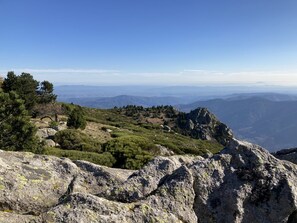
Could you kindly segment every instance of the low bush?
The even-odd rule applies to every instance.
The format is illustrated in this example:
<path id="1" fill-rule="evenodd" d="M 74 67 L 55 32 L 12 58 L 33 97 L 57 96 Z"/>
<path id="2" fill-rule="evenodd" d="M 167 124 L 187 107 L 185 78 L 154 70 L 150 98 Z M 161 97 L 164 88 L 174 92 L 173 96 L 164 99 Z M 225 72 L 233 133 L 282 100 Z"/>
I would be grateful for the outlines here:
<path id="1" fill-rule="evenodd" d="M 92 152 L 85 152 L 74 150 L 66 150 L 55 148 L 46 148 L 43 154 L 49 155 L 53 155 L 59 157 L 64 157 L 68 158 L 72 160 L 83 160 L 87 161 L 100 165 L 111 167 L 113 166 L 116 160 L 115 159 L 112 155 L 112 154 L 107 152 L 100 154 Z"/>
<path id="2" fill-rule="evenodd" d="M 75 107 L 70 113 L 68 117 L 67 125 L 69 128 L 73 128 L 77 129 L 79 128 L 81 129 L 85 129 L 87 122 L 86 124 L 86 120 L 83 109 L 80 107 Z"/>
<path id="3" fill-rule="evenodd" d="M 62 149 L 69 150 L 75 150 L 91 152 L 102 152 L 101 145 L 100 143 L 94 140 L 94 139 L 79 131 L 74 129 L 68 129 L 66 130 L 60 131 L 55 135 L 54 140 L 56 142 L 60 145 Z"/>
<path id="4" fill-rule="evenodd" d="M 109 152 L 115 157 L 116 161 L 114 167 L 120 168 L 133 169 L 138 169 L 142 167 L 149 161 L 153 158 L 154 155 L 158 150 L 155 145 L 151 143 L 146 139 L 141 137 L 133 136 L 128 136 L 126 137 L 122 137 L 114 139 L 108 142 L 104 146 L 104 151 Z"/>
<path id="5" fill-rule="evenodd" d="M 49 124 L 49 127 L 54 129 L 58 127 L 59 123 L 55 121 L 51 121 Z"/>

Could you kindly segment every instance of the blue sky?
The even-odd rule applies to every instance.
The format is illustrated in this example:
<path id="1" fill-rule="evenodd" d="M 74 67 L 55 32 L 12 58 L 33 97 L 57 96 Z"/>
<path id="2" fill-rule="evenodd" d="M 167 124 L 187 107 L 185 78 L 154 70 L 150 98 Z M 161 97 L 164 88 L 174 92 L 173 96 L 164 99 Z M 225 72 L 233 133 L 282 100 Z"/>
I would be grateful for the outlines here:
<path id="1" fill-rule="evenodd" d="M 291 0 L 104 0 L 0 0 L 0 74 L 5 75 L 8 70 L 14 70 L 18 73 L 23 71 L 30 72 L 38 79 L 45 79 L 58 83 L 75 83 L 99 85 L 137 84 L 180 85 L 213 84 L 274 84 L 297 85 L 297 0 Z"/>

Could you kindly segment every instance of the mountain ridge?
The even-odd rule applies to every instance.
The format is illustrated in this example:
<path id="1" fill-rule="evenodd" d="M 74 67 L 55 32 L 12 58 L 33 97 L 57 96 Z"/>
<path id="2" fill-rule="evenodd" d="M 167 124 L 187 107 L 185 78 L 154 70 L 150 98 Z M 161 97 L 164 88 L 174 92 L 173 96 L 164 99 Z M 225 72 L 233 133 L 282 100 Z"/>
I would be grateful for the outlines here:
<path id="1" fill-rule="evenodd" d="M 88 107 L 97 108 L 107 109 L 117 107 L 123 107 L 129 105 L 134 105 L 146 107 L 158 106 L 165 105 L 169 105 L 173 104 L 174 105 L 188 102 L 193 100 L 188 100 L 188 101 L 184 98 L 179 97 L 167 96 L 157 96 L 147 97 L 143 96 L 123 95 L 117 95 L 119 96 L 109 97 L 88 97 L 70 98 L 64 99 L 65 102 L 79 104 L 79 105 Z"/>

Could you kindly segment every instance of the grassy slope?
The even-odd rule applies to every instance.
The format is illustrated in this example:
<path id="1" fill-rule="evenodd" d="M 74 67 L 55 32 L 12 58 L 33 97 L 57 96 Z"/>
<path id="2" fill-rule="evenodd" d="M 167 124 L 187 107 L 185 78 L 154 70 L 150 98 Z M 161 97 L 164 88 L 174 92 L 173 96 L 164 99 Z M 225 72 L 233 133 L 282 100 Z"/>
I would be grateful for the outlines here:
<path id="1" fill-rule="evenodd" d="M 139 145 L 142 149 L 148 152 L 153 156 L 158 155 L 152 145 L 163 145 L 177 154 L 188 154 L 203 155 L 207 150 L 213 153 L 217 153 L 222 149 L 221 145 L 215 142 L 206 141 L 194 139 L 172 132 L 163 131 L 159 124 L 141 123 L 131 117 L 126 116 L 113 109 L 106 110 L 100 109 L 84 108 L 86 116 L 88 122 L 88 126 L 93 126 L 98 128 L 97 135 L 96 134 L 96 129 L 92 129 L 92 133 L 89 135 L 99 141 L 102 145 L 113 140 L 123 142 L 134 142 Z M 112 166 L 112 159 L 109 155 L 105 156 L 101 153 L 97 153 L 84 151 L 70 150 L 64 150 L 56 148 L 46 148 L 45 154 L 63 157 L 67 157 L 74 160 L 77 159 L 81 159 L 103 165 Z M 112 130 L 111 137 L 107 137 L 105 132 L 100 129 L 100 127 L 104 127 Z"/>
<path id="2" fill-rule="evenodd" d="M 181 154 L 188 153 L 200 155 L 205 153 L 206 149 L 213 153 L 216 153 L 222 149 L 222 146 L 218 143 L 200 140 L 195 139 L 185 136 L 171 132 L 164 132 L 159 125 L 139 123 L 131 118 L 124 115 L 120 114 L 115 110 L 112 109 L 108 110 L 91 109 L 87 108 L 86 111 L 88 121 L 96 122 L 105 124 L 113 127 L 113 137 L 120 137 L 137 136 L 147 138 L 151 142 L 167 147 L 177 153 Z"/>

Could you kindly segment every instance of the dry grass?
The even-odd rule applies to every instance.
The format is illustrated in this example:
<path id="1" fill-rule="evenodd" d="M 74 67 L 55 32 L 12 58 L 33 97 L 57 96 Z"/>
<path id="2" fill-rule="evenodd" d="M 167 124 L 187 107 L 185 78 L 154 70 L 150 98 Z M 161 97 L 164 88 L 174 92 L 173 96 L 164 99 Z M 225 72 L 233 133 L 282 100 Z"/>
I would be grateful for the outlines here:
<path id="1" fill-rule="evenodd" d="M 160 124 L 160 125 L 164 123 L 164 120 L 159 118 L 147 118 L 146 121 L 146 123 L 156 124 Z"/>
<path id="2" fill-rule="evenodd" d="M 49 126 L 50 120 L 42 120 L 39 118 L 31 118 L 31 123 L 32 123 L 38 128 L 47 128 Z"/>
<path id="3" fill-rule="evenodd" d="M 86 127 L 82 132 L 93 138 L 97 140 L 101 143 L 104 143 L 112 139 L 110 133 L 104 130 L 102 130 L 102 127 L 109 129 L 110 126 L 98 123 L 92 122 L 87 122 L 87 126 Z"/>

